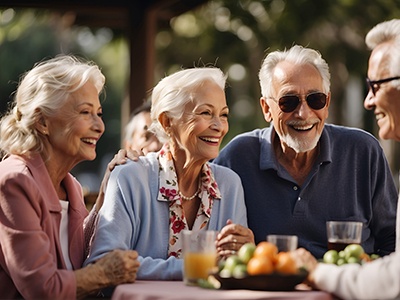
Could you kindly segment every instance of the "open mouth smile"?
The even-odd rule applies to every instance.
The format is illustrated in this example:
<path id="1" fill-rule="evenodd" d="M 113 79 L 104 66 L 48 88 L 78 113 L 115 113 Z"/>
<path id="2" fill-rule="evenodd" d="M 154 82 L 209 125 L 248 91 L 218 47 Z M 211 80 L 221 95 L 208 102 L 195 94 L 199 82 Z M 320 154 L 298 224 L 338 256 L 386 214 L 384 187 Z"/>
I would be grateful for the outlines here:
<path id="1" fill-rule="evenodd" d="M 97 144 L 97 139 L 89 138 L 82 138 L 81 140 L 84 142 L 88 144 L 95 145 Z"/>
<path id="2" fill-rule="evenodd" d="M 308 124 L 306 125 L 288 125 L 292 128 L 297 131 L 309 131 L 314 128 L 315 124 Z"/>

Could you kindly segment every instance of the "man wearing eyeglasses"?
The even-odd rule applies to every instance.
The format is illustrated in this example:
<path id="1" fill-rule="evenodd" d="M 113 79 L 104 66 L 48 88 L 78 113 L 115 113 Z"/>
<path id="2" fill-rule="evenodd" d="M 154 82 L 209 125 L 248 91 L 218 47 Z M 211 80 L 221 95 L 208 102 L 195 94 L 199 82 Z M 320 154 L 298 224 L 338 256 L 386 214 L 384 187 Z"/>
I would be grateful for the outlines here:
<path id="1" fill-rule="evenodd" d="M 369 59 L 368 74 L 369 91 L 364 102 L 365 109 L 374 110 L 379 128 L 379 136 L 384 139 L 389 139 L 400 141 L 400 79 L 400 52 L 400 19 L 395 19 L 377 24 L 366 36 L 367 45 L 372 51 Z M 298 249 L 294 254 L 300 265 L 307 265 L 309 270 L 309 280 L 315 287 L 333 293 L 342 299 L 400 299 L 400 252 L 399 243 L 400 223 L 398 218 L 397 227 L 397 236 L 396 251 L 390 255 L 362 265 L 354 264 L 340 266 L 318 263 L 305 249 Z M 396 216 L 400 217 L 400 205 Z"/>
<path id="2" fill-rule="evenodd" d="M 366 252 L 385 255 L 395 250 L 395 210 L 397 202 L 397 193 L 387 161 L 378 140 L 368 133 L 358 129 L 325 124 L 331 99 L 329 66 L 317 51 L 296 45 L 287 50 L 271 52 L 264 60 L 259 75 L 262 95 L 260 103 L 265 120 L 272 126 L 239 135 L 226 146 L 214 162 L 229 167 L 239 174 L 244 188 L 249 228 L 253 230 L 257 243 L 264 240 L 268 234 L 293 234 L 298 236 L 299 246 L 308 249 L 316 258 L 321 258 L 327 249 L 326 222 L 330 220 L 339 221 L 359 221 L 363 223 L 362 244 Z"/>

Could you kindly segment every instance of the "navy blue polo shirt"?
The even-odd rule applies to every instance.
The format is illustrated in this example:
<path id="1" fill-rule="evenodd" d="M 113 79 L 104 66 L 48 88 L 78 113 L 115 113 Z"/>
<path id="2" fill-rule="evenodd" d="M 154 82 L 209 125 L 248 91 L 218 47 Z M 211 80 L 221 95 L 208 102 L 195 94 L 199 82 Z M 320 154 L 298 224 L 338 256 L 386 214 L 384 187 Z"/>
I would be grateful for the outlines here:
<path id="1" fill-rule="evenodd" d="M 350 220 L 363 222 L 362 245 L 367 253 L 377 253 L 383 256 L 395 250 L 395 233 L 397 193 L 393 178 L 384 153 L 378 140 L 370 134 L 359 129 L 326 124 L 319 142 L 320 153 L 310 173 L 302 186 L 298 185 L 282 165 L 277 162 L 271 141 L 274 130 L 273 126 L 238 135 L 226 145 L 214 162 L 229 167 L 240 175 L 244 189 L 249 228 L 253 230 L 257 243 L 266 239 L 267 234 L 296 234 L 299 239 L 299 246 L 308 249 L 316 258 L 321 258 L 327 249 L 326 220 Z"/>

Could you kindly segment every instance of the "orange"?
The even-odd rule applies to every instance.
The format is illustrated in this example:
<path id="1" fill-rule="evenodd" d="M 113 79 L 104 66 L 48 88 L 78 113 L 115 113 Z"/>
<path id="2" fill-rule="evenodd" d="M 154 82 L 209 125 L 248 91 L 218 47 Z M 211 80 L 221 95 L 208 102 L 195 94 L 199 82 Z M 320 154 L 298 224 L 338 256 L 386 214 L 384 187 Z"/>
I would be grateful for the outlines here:
<path id="1" fill-rule="evenodd" d="M 275 271 L 278 272 L 288 274 L 294 274 L 298 272 L 295 260 L 292 257 L 289 252 L 279 252 L 277 255 L 277 259 L 275 265 Z"/>
<path id="2" fill-rule="evenodd" d="M 249 261 L 247 265 L 247 273 L 250 275 L 269 274 L 273 272 L 274 271 L 274 267 L 273 263 L 270 258 L 264 257 L 254 257 L 249 260 Z"/>
<path id="3" fill-rule="evenodd" d="M 268 258 L 273 262 L 275 262 L 277 253 L 278 253 L 278 249 L 277 246 L 269 242 L 265 241 L 263 241 L 258 244 L 254 252 L 253 257 L 264 257 Z"/>

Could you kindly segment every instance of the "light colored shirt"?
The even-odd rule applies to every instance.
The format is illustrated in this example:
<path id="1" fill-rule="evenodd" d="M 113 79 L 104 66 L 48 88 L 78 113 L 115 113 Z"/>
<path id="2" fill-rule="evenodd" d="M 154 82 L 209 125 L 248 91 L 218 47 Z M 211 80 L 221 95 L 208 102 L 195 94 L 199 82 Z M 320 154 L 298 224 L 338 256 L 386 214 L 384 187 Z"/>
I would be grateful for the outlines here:
<path id="1" fill-rule="evenodd" d="M 158 157 L 160 165 L 159 188 L 158 198 L 160 202 L 166 200 L 170 202 L 169 209 L 170 218 L 169 245 L 168 256 L 174 256 L 178 258 L 182 258 L 182 252 L 183 230 L 189 230 L 182 203 L 183 200 L 179 193 L 179 189 L 177 177 L 171 153 L 166 143 L 160 152 Z M 192 229 L 197 231 L 206 229 L 210 218 L 214 201 L 219 201 L 221 197 L 218 185 L 213 176 L 209 164 L 204 164 L 201 172 L 199 188 L 197 194 L 201 200 Z M 195 201 L 193 199 L 189 201 Z"/>
<path id="2" fill-rule="evenodd" d="M 62 251 L 63 256 L 66 266 L 67 270 L 72 270 L 73 268 L 69 257 L 69 253 L 68 228 L 68 214 L 69 202 L 64 200 L 60 200 L 61 207 L 62 209 L 61 213 L 60 232 L 60 240 Z"/>
<path id="3" fill-rule="evenodd" d="M 112 172 L 108 184 L 104 203 L 99 213 L 99 220 L 89 258 L 85 261 L 85 265 L 96 260 L 113 249 L 133 249 L 138 251 L 141 265 L 137 275 L 137 279 L 158 280 L 182 280 L 183 260 L 168 255 L 170 231 L 170 201 L 158 197 L 160 189 L 160 164 L 158 158 L 158 153 L 150 153 L 143 157 L 140 157 L 138 162 L 129 161 L 125 164 L 117 166 Z M 218 201 L 214 201 L 210 217 L 205 229 L 219 231 L 225 226 L 228 219 L 247 227 L 246 208 L 244 202 L 243 190 L 239 176 L 230 169 L 209 163 L 209 169 L 218 186 L 221 196 Z"/>
<path id="4" fill-rule="evenodd" d="M 331 264 L 325 264 L 319 263 L 313 274 L 316 285 L 319 289 L 333 293 L 343 299 L 395 299 L 400 298 L 400 251 L 398 242 L 400 234 L 400 223 L 397 221 L 396 230 L 397 234 L 396 239 L 396 251 L 390 255 L 363 265 L 353 264 L 338 266 Z M 400 202 L 398 202 L 397 212 L 398 220 L 400 215 Z"/>

